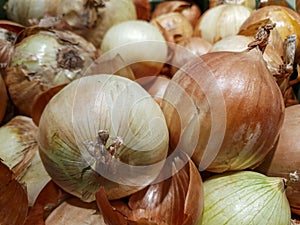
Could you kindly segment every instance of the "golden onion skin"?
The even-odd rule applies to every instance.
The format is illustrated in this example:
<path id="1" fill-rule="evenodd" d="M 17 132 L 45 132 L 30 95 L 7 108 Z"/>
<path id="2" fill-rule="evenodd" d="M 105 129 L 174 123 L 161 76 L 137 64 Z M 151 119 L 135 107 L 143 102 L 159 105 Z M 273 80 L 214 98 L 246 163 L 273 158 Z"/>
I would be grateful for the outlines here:
<path id="1" fill-rule="evenodd" d="M 255 49 L 250 51 L 238 52 L 213 52 L 203 55 L 187 64 L 175 74 L 165 92 L 162 108 L 166 118 L 170 134 L 170 144 L 172 151 L 180 145 L 185 152 L 193 152 L 192 159 L 199 166 L 199 170 L 207 170 L 211 172 L 221 172 L 253 168 L 260 164 L 264 158 L 274 145 L 283 122 L 284 112 L 283 98 L 279 88 L 266 66 L 261 53 Z M 179 121 L 185 121 L 185 118 L 192 118 L 185 128 Z M 187 98 L 193 103 L 187 106 Z M 184 110 L 184 114 L 178 115 L 180 110 Z M 193 150 L 193 142 L 197 142 Z M 174 96 L 177 91 L 178 95 Z"/>
<path id="2" fill-rule="evenodd" d="M 51 99 L 44 110 L 39 123 L 38 143 L 42 161 L 48 173 L 57 184 L 66 191 L 88 202 L 95 200 L 95 192 L 102 186 L 104 187 L 109 199 L 117 199 L 132 194 L 154 180 L 162 167 L 162 162 L 166 158 L 168 149 L 168 131 L 163 114 L 159 106 L 151 96 L 138 83 L 116 75 L 106 75 L 102 74 L 84 77 L 70 83 Z M 121 146 L 112 153 L 104 155 L 100 148 L 98 152 L 97 133 L 101 130 L 107 130 L 111 138 L 118 137 L 123 138 Z M 106 146 L 114 143 L 112 139 L 108 139 Z M 101 153 L 100 158 L 96 154 Z"/>
<path id="3" fill-rule="evenodd" d="M 269 177 L 259 173 L 250 171 L 240 171 L 236 172 L 226 173 L 219 175 L 215 175 L 204 182 L 204 209 L 202 221 L 199 225 L 228 225 L 247 224 L 264 225 L 268 224 L 277 225 L 289 225 L 291 222 L 291 214 L 289 204 L 285 194 L 285 183 L 283 179 L 278 177 Z"/>

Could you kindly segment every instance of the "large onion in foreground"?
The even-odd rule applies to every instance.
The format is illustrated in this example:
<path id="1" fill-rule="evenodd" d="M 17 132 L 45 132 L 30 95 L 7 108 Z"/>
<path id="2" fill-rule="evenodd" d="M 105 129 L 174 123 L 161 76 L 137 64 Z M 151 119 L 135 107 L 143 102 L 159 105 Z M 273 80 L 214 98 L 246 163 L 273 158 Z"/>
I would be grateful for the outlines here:
<path id="1" fill-rule="evenodd" d="M 260 51 L 254 49 L 241 52 L 211 52 L 191 60 L 177 72 L 171 80 L 165 92 L 162 107 L 168 126 L 170 134 L 170 143 L 172 150 L 181 148 L 190 155 L 201 170 L 208 170 L 212 172 L 222 172 L 230 170 L 240 170 L 257 166 L 264 158 L 272 148 L 277 138 L 283 122 L 284 110 L 283 98 L 279 88 L 266 66 Z"/>
<path id="2" fill-rule="evenodd" d="M 109 199 L 117 199 L 129 195 L 151 183 L 155 179 L 163 165 L 168 149 L 168 131 L 163 114 L 159 106 L 151 96 L 139 84 L 126 78 L 114 75 L 102 75 L 85 76 L 72 82 L 55 95 L 47 105 L 40 119 L 38 141 L 41 158 L 47 171 L 55 182 L 66 191 L 86 201 L 91 201 L 95 198 L 94 194 L 102 186 L 104 187 Z"/>
<path id="3" fill-rule="evenodd" d="M 247 224 L 264 225 L 268 224 L 277 225 L 289 225 L 291 222 L 291 214 L 289 204 L 285 194 L 285 181 L 283 178 L 275 177 L 269 177 L 259 173 L 250 171 L 239 171 L 239 172 L 220 174 L 222 175 L 215 175 L 204 182 L 204 211 L 201 224 L 206 225 L 228 225 Z"/>

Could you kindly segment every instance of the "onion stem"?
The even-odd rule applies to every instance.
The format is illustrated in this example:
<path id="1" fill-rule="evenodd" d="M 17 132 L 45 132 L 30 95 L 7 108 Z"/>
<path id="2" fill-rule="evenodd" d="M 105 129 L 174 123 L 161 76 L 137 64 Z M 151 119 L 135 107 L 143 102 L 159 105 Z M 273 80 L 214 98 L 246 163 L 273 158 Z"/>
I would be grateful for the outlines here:
<path id="1" fill-rule="evenodd" d="M 283 189 L 287 189 L 287 187 L 288 187 L 295 183 L 299 182 L 299 175 L 297 171 L 295 171 L 290 173 L 289 174 L 289 178 L 288 180 L 284 180 L 284 184 L 285 188 Z"/>

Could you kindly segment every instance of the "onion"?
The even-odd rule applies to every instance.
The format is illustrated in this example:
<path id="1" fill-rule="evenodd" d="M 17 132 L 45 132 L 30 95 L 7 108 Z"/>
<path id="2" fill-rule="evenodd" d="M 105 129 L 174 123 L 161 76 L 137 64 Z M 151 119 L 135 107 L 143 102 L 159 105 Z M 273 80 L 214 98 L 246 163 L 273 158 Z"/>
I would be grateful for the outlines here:
<path id="1" fill-rule="evenodd" d="M 277 5 L 281 6 L 288 7 L 288 5 L 286 1 L 287 0 L 263 0 L 265 1 L 260 1 L 258 4 L 257 8 L 260 8 L 271 5 Z"/>
<path id="2" fill-rule="evenodd" d="M 198 37 L 190 37 L 185 40 L 181 41 L 176 45 L 175 46 L 172 59 L 171 60 L 171 76 L 173 76 L 178 69 L 177 67 L 178 65 L 182 65 L 182 66 L 186 63 L 192 58 L 196 56 L 200 56 L 206 53 L 211 49 L 212 45 L 207 41 L 202 38 Z"/>
<path id="3" fill-rule="evenodd" d="M 259 173 L 250 171 L 238 171 L 240 172 L 227 173 L 213 176 L 204 182 L 204 210 L 201 224 L 205 225 L 226 224 L 230 225 L 243 224 L 252 224 L 259 225 L 272 224 L 276 225 L 283 224 L 289 225 L 291 222 L 291 214 L 289 204 L 285 194 L 285 179 L 278 177 L 269 177 Z"/>
<path id="4" fill-rule="evenodd" d="M 7 104 L 8 98 L 7 93 L 6 86 L 3 80 L 1 74 L 0 76 L 0 124 L 3 119 L 5 115 Z"/>
<path id="5" fill-rule="evenodd" d="M 224 51 L 228 51 L 239 52 L 244 51 L 249 48 L 248 47 L 249 43 L 253 42 L 254 40 L 254 38 L 249 36 L 241 35 L 233 35 L 222 39 L 213 44 L 210 50 L 209 51 L 211 52 Z"/>
<path id="6" fill-rule="evenodd" d="M 299 155 L 300 150 L 299 139 L 300 108 L 299 103 L 298 105 L 291 106 L 286 108 L 285 111 L 284 123 L 280 132 L 278 143 L 273 149 L 266 157 L 262 164 L 255 170 L 270 176 L 279 176 L 288 179 L 290 174 L 295 172 L 293 171 L 299 171 L 300 164 Z M 292 211 L 300 215 L 300 182 L 295 182 L 288 186 L 286 190 L 286 194 L 291 206 Z"/>
<path id="7" fill-rule="evenodd" d="M 251 15 L 252 11 L 250 8 L 242 5 L 236 5 L 222 4 L 207 10 L 201 15 L 194 29 L 194 36 L 199 36 L 213 44 L 221 39 L 238 33 L 241 26 L 247 18 Z"/>
<path id="8" fill-rule="evenodd" d="M 242 52 L 213 52 L 205 54 L 192 60 L 184 66 L 174 75 L 165 92 L 162 108 L 169 128 L 171 151 L 180 148 L 190 156 L 199 167 L 199 171 L 205 170 L 213 172 L 222 172 L 230 170 L 240 170 L 257 166 L 272 148 L 279 134 L 283 122 L 284 110 L 283 98 L 279 88 L 266 66 L 261 53 L 255 49 Z"/>
<path id="9" fill-rule="evenodd" d="M 300 59 L 300 15 L 292 9 L 283 6 L 269 5 L 271 6 L 266 6 L 255 11 L 243 23 L 240 28 L 239 34 L 250 36 L 254 36 L 256 33 L 258 28 L 268 20 L 272 23 L 276 23 L 276 27 L 281 37 L 283 41 L 290 35 L 296 35 L 297 38 L 296 43 L 296 55 L 295 62 L 298 63 Z"/>
<path id="10" fill-rule="evenodd" d="M 167 55 L 168 49 L 166 41 L 160 32 L 155 26 L 148 22 L 140 20 L 133 20 L 120 23 L 110 28 L 105 35 L 101 47 L 101 51 L 103 54 L 100 58 L 112 58 L 119 54 L 125 62 L 125 65 L 130 65 L 136 78 L 140 78 L 146 76 L 154 76 L 158 75 L 167 59 Z"/>
<path id="11" fill-rule="evenodd" d="M 106 197 L 105 193 L 103 189 L 96 193 L 96 199 L 99 207 L 107 224 L 157 224 L 180 225 L 197 225 L 201 219 L 203 207 L 203 191 L 202 180 L 197 169 L 191 159 L 182 169 L 180 164 L 186 161 L 176 157 L 171 168 L 174 172 L 172 177 L 156 184 L 153 184 L 138 192 L 133 194 L 127 199 L 123 199 L 109 202 Z"/>
<path id="12" fill-rule="evenodd" d="M 200 16 L 201 15 L 201 11 L 198 5 L 193 2 L 183 1 L 162 1 L 156 5 L 152 13 L 152 19 L 164 14 L 166 14 L 172 12 L 178 12 L 185 16 L 191 24 L 193 26 L 195 26 L 196 22 Z"/>
<path id="13" fill-rule="evenodd" d="M 26 192 L 24 188 L 18 181 L 14 179 L 14 176 L 10 169 L 0 161 L 0 206 L 1 209 L 0 214 L 0 220 L 2 225 L 19 225 L 24 223 L 25 221 L 28 210 L 28 202 Z"/>
<path id="14" fill-rule="evenodd" d="M 170 13 L 163 14 L 157 17 L 151 19 L 151 23 L 158 28 L 168 42 L 175 43 L 185 40 L 193 35 L 193 27 L 192 25 L 187 18 L 178 12 L 168 12 Z"/>
<path id="15" fill-rule="evenodd" d="M 35 98 L 40 94 L 48 89 L 59 85 L 68 83 L 82 76 L 96 57 L 96 48 L 90 43 L 83 38 L 71 32 L 46 29 L 38 28 L 27 28 L 19 36 L 19 41 L 15 46 L 10 65 L 6 68 L 5 81 L 12 101 L 21 115 L 31 116 L 31 111 Z"/>
<path id="16" fill-rule="evenodd" d="M 7 17 L 11 20 L 27 26 L 33 23 L 39 23 L 40 19 L 47 17 L 55 17 L 55 20 L 59 20 L 59 25 L 63 23 L 67 25 L 62 29 L 67 28 L 84 37 L 98 48 L 101 44 L 103 36 L 110 27 L 118 23 L 123 21 L 136 19 L 136 11 L 134 3 L 130 0 L 108 0 L 102 1 L 80 0 L 61 0 L 51 1 L 41 0 L 37 2 L 35 1 L 26 1 L 10 0 L 7 2 L 6 9 Z"/>
<path id="17" fill-rule="evenodd" d="M 164 116 L 159 106 L 143 88 L 135 82 L 119 76 L 103 74 L 83 77 L 70 83 L 51 99 L 44 110 L 39 123 L 39 148 L 42 161 L 47 171 L 53 180 L 66 191 L 86 201 L 93 201 L 95 192 L 103 185 L 110 199 L 115 199 L 129 195 L 146 186 L 154 180 L 162 167 L 163 161 L 166 157 L 168 149 L 168 132 Z"/>
<path id="18" fill-rule="evenodd" d="M 236 4 L 243 5 L 252 9 L 255 10 L 256 8 L 257 1 L 255 0 L 210 0 L 209 3 L 210 3 L 209 6 L 211 8 L 221 4 Z"/>

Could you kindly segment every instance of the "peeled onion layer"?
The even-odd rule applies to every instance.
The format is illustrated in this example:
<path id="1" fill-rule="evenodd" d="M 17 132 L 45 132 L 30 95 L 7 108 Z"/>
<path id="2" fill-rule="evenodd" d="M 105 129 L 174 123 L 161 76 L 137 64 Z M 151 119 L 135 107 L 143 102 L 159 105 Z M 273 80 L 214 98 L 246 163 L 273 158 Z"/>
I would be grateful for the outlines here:
<path id="1" fill-rule="evenodd" d="M 285 194 L 285 183 L 283 178 L 266 176 L 260 173 L 249 171 L 237 171 L 213 176 L 204 182 L 204 210 L 201 224 L 206 225 L 226 225 L 248 224 L 263 225 L 269 224 L 276 225 L 289 225 L 291 222 L 291 214 L 289 204 Z"/>
<path id="2" fill-rule="evenodd" d="M 163 114 L 159 106 L 151 96 L 137 83 L 121 76 L 103 74 L 83 77 L 69 84 L 53 97 L 47 105 L 40 119 L 38 140 L 41 158 L 46 169 L 54 181 L 66 191 L 86 201 L 94 201 L 94 194 L 100 186 L 104 186 L 109 199 L 116 199 L 133 193 L 153 181 L 161 169 L 168 150 L 168 131 Z M 115 141 L 121 140 L 121 144 L 113 153 L 109 153 L 107 149 L 101 150 L 98 133 L 102 130 L 107 130 L 110 137 L 104 147 L 113 146 Z"/>
<path id="3" fill-rule="evenodd" d="M 240 52 L 214 52 L 205 54 L 189 62 L 178 71 L 171 80 L 165 92 L 162 107 L 169 129 L 171 151 L 179 147 L 188 154 L 192 156 L 193 161 L 199 166 L 199 170 L 207 170 L 211 172 L 222 172 L 230 170 L 239 170 L 256 167 L 264 158 L 274 145 L 283 122 L 284 112 L 283 98 L 279 88 L 266 66 L 261 53 L 255 50 Z"/>

